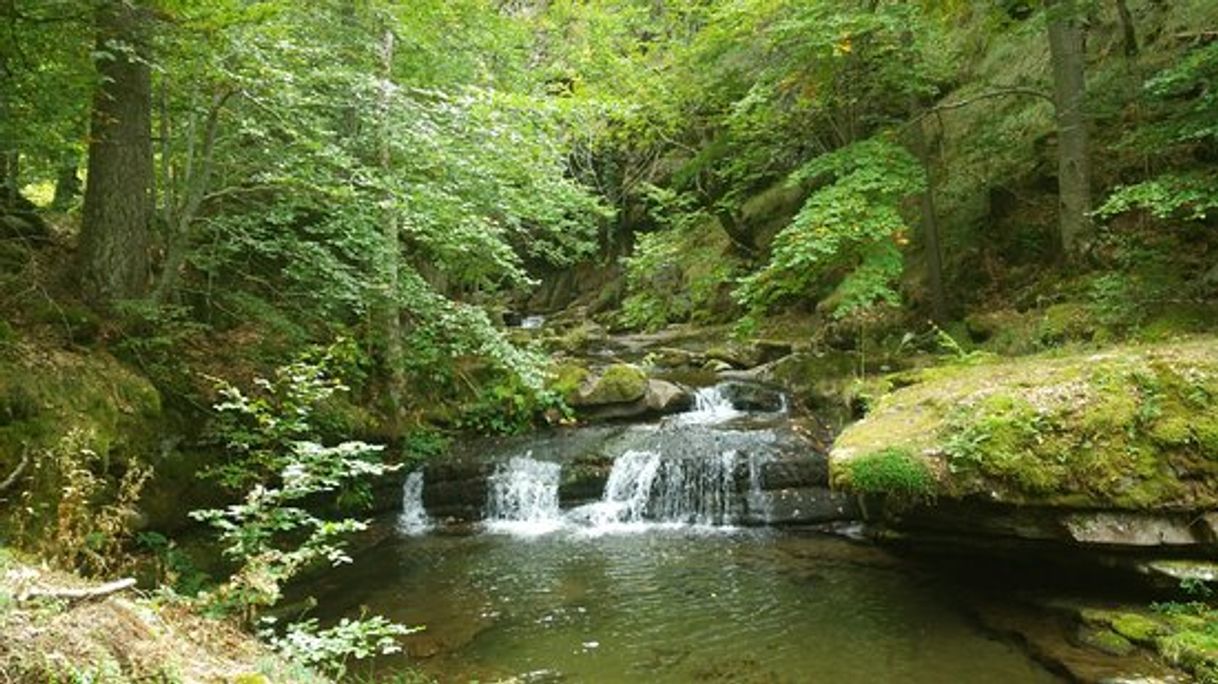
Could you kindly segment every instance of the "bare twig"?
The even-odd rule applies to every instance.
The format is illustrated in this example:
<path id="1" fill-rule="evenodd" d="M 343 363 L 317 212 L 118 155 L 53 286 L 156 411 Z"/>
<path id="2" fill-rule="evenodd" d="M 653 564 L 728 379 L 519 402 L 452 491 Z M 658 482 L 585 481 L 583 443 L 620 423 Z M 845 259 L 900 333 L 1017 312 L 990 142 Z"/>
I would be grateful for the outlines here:
<path id="1" fill-rule="evenodd" d="M 77 589 L 61 588 L 36 588 L 28 590 L 19 596 L 20 600 L 52 599 L 70 601 L 84 601 L 104 598 L 112 594 L 135 587 L 137 581 L 133 578 L 125 578 L 94 587 Z"/>

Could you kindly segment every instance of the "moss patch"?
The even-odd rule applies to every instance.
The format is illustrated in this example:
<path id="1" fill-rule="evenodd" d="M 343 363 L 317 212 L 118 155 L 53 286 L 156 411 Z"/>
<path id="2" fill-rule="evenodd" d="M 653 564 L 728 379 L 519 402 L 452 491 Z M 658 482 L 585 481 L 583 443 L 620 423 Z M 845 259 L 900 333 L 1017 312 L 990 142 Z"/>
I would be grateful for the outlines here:
<path id="1" fill-rule="evenodd" d="M 16 490 L 28 503 L 17 516 L 0 520 L 0 531 L 12 532 L 17 525 L 33 538 L 45 523 L 53 521 L 63 482 L 52 455 L 67 438 L 74 449 L 88 451 L 96 476 L 115 479 L 135 465 L 152 463 L 159 452 L 161 405 L 159 394 L 150 382 L 103 353 L 80 354 L 59 350 L 36 349 L 25 345 L 15 345 L 0 356 L 0 473 L 7 476 L 26 454 L 31 462 Z"/>
<path id="2" fill-rule="evenodd" d="M 604 370 L 600 376 L 585 382 L 571 403 L 578 406 L 600 405 L 631 402 L 643 397 L 647 388 L 647 375 L 638 367 L 627 364 L 615 364 Z"/>
<path id="3" fill-rule="evenodd" d="M 864 455 L 850 462 L 846 470 L 845 484 L 857 491 L 864 493 L 889 495 L 908 500 L 922 499 L 933 494 L 936 480 L 926 465 L 907 450 L 894 447 Z"/>
<path id="4" fill-rule="evenodd" d="M 866 419 L 848 427 L 838 439 L 830 462 L 834 472 L 846 472 L 852 460 L 896 446 L 918 455 L 937 476 L 936 493 L 953 498 L 979 494 L 1005 502 L 1126 509 L 1180 508 L 1203 509 L 1218 505 L 1218 339 L 1204 338 L 1186 342 L 1114 349 L 1101 353 L 1035 357 L 975 366 L 951 366 L 928 369 L 904 381 L 915 383 L 881 396 Z"/>
<path id="5" fill-rule="evenodd" d="M 563 396 L 564 400 L 570 402 L 590 376 L 590 371 L 582 366 L 570 363 L 554 365 L 549 371 L 547 379 L 547 387 Z"/>

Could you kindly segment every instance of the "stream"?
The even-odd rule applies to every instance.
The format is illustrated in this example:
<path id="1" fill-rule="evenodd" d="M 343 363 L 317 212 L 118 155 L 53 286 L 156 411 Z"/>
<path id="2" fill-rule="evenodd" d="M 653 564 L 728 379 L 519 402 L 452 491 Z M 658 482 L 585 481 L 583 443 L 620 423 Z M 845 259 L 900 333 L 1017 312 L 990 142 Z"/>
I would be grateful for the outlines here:
<path id="1" fill-rule="evenodd" d="M 1016 646 L 982 631 L 971 621 L 951 587 L 866 542 L 807 526 L 772 526 L 783 491 L 766 487 L 784 458 L 773 437 L 787 419 L 784 412 L 761 414 L 736 409 L 712 388 L 699 392 L 694 410 L 613 433 L 609 469 L 598 498 L 581 500 L 563 496 L 566 443 L 529 438 L 483 456 L 494 464 L 485 477 L 481 520 L 468 525 L 437 521 L 426 510 L 427 472 L 411 473 L 403 488 L 403 509 L 381 542 L 303 588 L 320 602 L 316 613 L 325 621 L 366 611 L 427 629 L 406 639 L 406 652 L 374 661 L 370 675 L 381 680 L 412 666 L 442 682 L 494 681 L 547 682 L 1058 682 Z M 849 531 L 852 524 L 839 521 L 831 529 Z"/>

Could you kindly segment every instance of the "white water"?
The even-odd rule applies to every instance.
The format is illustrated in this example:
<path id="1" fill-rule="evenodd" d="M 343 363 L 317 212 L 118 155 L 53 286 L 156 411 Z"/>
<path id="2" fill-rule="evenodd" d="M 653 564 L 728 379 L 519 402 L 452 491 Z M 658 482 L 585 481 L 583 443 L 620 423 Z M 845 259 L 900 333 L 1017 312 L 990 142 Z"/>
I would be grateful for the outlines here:
<path id="1" fill-rule="evenodd" d="M 545 316 L 539 315 L 531 315 L 523 318 L 520 324 L 520 328 L 528 330 L 541 328 L 544 324 L 546 319 Z"/>
<path id="2" fill-rule="evenodd" d="M 695 526 L 701 528 L 727 528 L 739 521 L 746 509 L 758 521 L 769 519 L 768 496 L 761 488 L 762 468 L 769 459 L 767 454 L 750 454 L 746 459 L 733 449 L 706 458 L 666 458 L 657 451 L 628 450 L 615 459 L 600 501 L 561 511 L 558 492 L 561 475 L 561 464 L 531 459 L 531 453 L 500 464 L 488 479 L 488 497 L 483 525 L 489 531 L 520 536 L 535 536 L 566 529 L 592 535 L 646 530 L 655 526 Z M 398 526 L 407 533 L 419 533 L 431 527 L 422 506 L 422 474 L 412 474 L 404 487 L 404 508 Z"/>
<path id="3" fill-rule="evenodd" d="M 572 509 L 567 515 L 568 519 L 587 526 L 593 530 L 604 530 L 642 523 L 656 478 L 660 471 L 661 457 L 657 452 L 630 450 L 615 458 L 601 501 Z"/>
<path id="4" fill-rule="evenodd" d="M 531 459 L 531 452 L 522 457 L 514 457 L 505 463 L 501 463 L 488 481 L 488 497 L 485 523 L 488 530 L 524 536 L 533 536 L 553 531 L 562 526 L 563 520 L 559 506 L 558 488 L 561 469 L 559 464 Z"/>
<path id="5" fill-rule="evenodd" d="M 661 442 L 666 448 L 628 449 L 615 458 L 600 500 L 563 511 L 559 499 L 561 464 L 534 459 L 531 451 L 499 464 L 489 478 L 483 527 L 489 531 L 520 536 L 535 536 L 561 530 L 593 535 L 643 530 L 658 526 L 693 526 L 699 528 L 727 528 L 744 520 L 753 523 L 769 521 L 771 494 L 762 489 L 763 469 L 773 456 L 762 444 L 731 448 L 726 444 L 678 441 Z M 747 413 L 734 408 L 721 387 L 710 387 L 697 390 L 694 411 L 671 417 L 667 423 L 652 428 L 676 438 L 682 434 L 682 426 L 705 426 L 724 422 Z M 400 527 L 409 534 L 431 527 L 422 506 L 422 474 L 412 474 L 404 487 Z"/>
<path id="6" fill-rule="evenodd" d="M 697 389 L 694 396 L 694 410 L 673 416 L 672 422 L 679 425 L 708 425 L 722 423 L 745 414 L 733 406 L 726 394 L 721 387 L 716 385 Z"/>
<path id="7" fill-rule="evenodd" d="M 431 529 L 432 523 L 423 505 L 424 474 L 422 470 L 418 470 L 409 474 L 403 483 L 402 496 L 402 509 L 398 519 L 398 531 L 408 535 L 417 535 L 422 534 Z"/>

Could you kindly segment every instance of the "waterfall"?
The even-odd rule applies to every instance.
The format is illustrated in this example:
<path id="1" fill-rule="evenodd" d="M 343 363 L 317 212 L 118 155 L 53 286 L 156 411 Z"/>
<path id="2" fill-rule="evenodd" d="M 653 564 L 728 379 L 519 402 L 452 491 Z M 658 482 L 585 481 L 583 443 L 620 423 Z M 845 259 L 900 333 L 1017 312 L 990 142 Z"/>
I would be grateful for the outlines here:
<path id="1" fill-rule="evenodd" d="M 546 318 L 542 315 L 531 315 L 523 318 L 520 324 L 520 328 L 528 330 L 539 329 L 544 325 Z"/>
<path id="2" fill-rule="evenodd" d="M 615 460 L 601 500 L 572 510 L 567 517 L 591 527 L 595 531 L 609 531 L 648 522 L 708 526 L 730 525 L 737 521 L 746 508 L 763 520 L 768 516 L 765 510 L 767 498 L 761 488 L 761 469 L 768 457 L 750 455 L 742 465 L 739 451 L 726 450 L 715 456 L 692 458 L 665 458 L 657 451 L 627 451 Z"/>
<path id="3" fill-rule="evenodd" d="M 703 525 L 730 524 L 737 499 L 735 473 L 738 454 L 733 449 L 705 458 L 663 460 L 659 479 L 653 493 L 652 510 L 653 517 L 661 522 L 691 523 Z"/>
<path id="4" fill-rule="evenodd" d="M 558 488 L 561 468 L 559 464 L 531 459 L 531 452 L 525 456 L 512 457 L 507 463 L 500 463 L 488 481 L 488 498 L 486 512 L 486 526 L 491 530 L 523 535 L 535 535 L 555 530 L 563 524 L 559 507 Z"/>
<path id="5" fill-rule="evenodd" d="M 771 521 L 771 509 L 772 499 L 762 488 L 762 468 L 773 459 L 768 453 L 751 453 L 748 458 L 748 470 L 749 486 L 746 498 L 747 508 L 754 522 L 767 523 Z M 784 411 L 786 410 L 784 396 Z"/>
<path id="6" fill-rule="evenodd" d="M 601 501 L 578 507 L 568 513 L 568 518 L 585 524 L 596 530 L 605 530 L 616 525 L 642 522 L 651 496 L 652 489 L 662 464 L 659 452 L 629 450 L 616 458 L 603 492 Z"/>
<path id="7" fill-rule="evenodd" d="M 399 515 L 397 527 L 400 532 L 409 535 L 416 535 L 424 533 L 431 528 L 432 524 L 423 505 L 424 474 L 422 470 L 418 470 L 409 474 L 403 483 L 402 494 L 402 509 Z"/>
<path id="8" fill-rule="evenodd" d="M 744 414 L 733 406 L 728 396 L 721 386 L 716 385 L 697 389 L 694 396 L 694 410 L 674 416 L 674 423 L 685 425 L 693 425 L 714 424 L 726 421 Z"/>

